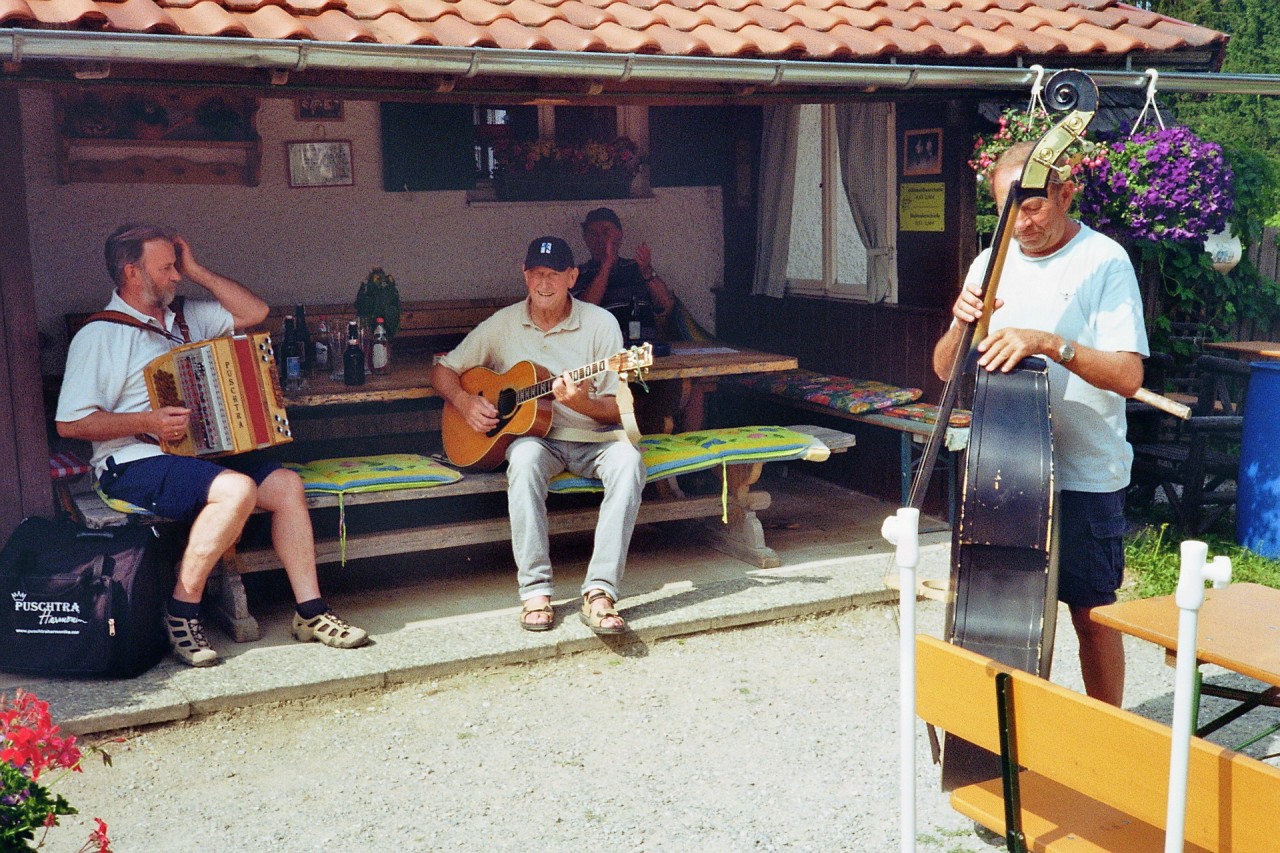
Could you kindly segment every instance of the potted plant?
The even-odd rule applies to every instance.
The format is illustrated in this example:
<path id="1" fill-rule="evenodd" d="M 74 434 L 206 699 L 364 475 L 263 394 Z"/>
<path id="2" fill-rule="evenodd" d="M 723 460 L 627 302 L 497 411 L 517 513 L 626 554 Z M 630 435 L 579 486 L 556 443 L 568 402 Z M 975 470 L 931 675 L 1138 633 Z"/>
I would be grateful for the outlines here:
<path id="1" fill-rule="evenodd" d="M 354 306 L 363 326 L 372 332 L 377 318 L 383 318 L 385 330 L 389 339 L 394 337 L 400 326 L 401 314 L 400 296 L 394 278 L 381 268 L 374 268 L 359 287 Z"/>
<path id="2" fill-rule="evenodd" d="M 552 140 L 542 139 L 530 142 L 504 141 L 495 147 L 495 190 L 501 200 L 579 200 L 597 198 L 621 198 L 630 195 L 630 185 L 642 162 L 638 147 L 628 137 L 618 137 L 610 142 L 589 142 L 582 145 L 558 145 Z"/>

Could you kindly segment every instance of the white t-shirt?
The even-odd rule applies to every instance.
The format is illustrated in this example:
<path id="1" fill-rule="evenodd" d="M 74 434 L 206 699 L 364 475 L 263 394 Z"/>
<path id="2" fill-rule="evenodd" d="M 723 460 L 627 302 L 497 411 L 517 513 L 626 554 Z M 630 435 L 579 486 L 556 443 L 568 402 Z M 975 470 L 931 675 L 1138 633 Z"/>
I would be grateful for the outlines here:
<path id="1" fill-rule="evenodd" d="M 56 421 L 73 422 L 97 411 L 116 413 L 144 412 L 152 409 L 142 370 L 149 362 L 179 345 L 160 334 L 115 323 L 98 321 L 86 324 L 74 337 L 68 349 L 67 367 L 58 402 Z M 228 335 L 234 330 L 234 318 L 220 303 L 210 300 L 185 300 L 184 315 L 193 342 Z M 106 457 L 111 456 L 117 464 L 162 454 L 160 447 L 131 436 L 93 443 L 92 465 L 99 475 L 104 470 Z M 152 325 L 156 325 L 155 319 L 136 311 L 115 292 L 105 310 L 120 311 Z M 165 329 L 180 336 L 172 310 L 166 310 Z"/>
<path id="2" fill-rule="evenodd" d="M 530 361 L 547 369 L 554 376 L 615 355 L 623 349 L 623 339 L 617 322 L 609 312 L 595 305 L 572 298 L 571 310 L 565 320 L 545 332 L 535 324 L 529 313 L 527 300 L 501 309 L 479 325 L 452 351 L 441 359 L 441 364 L 460 374 L 474 367 L 483 366 L 500 374 L 522 361 Z M 602 424 L 557 402 L 553 406 L 552 431 L 548 436 L 555 439 L 558 426 L 579 430 L 597 430 Z M 616 396 L 618 379 L 615 373 L 606 370 L 591 380 L 594 397 Z"/>
<path id="3" fill-rule="evenodd" d="M 1005 304 L 991 316 L 991 331 L 1009 327 L 1052 331 L 1067 340 L 1101 351 L 1149 354 L 1137 279 L 1125 250 L 1117 242 L 1081 224 L 1079 233 L 1057 252 L 1041 258 L 1027 258 L 1015 244 L 1008 253 L 997 293 Z M 1133 452 L 1126 440 L 1125 399 L 1114 392 L 1098 389 L 1050 359 L 1049 372 L 1057 486 L 1064 490 L 1087 492 L 1111 492 L 1128 486 Z M 990 249 L 981 253 L 970 268 L 965 284 L 982 281 Z"/>

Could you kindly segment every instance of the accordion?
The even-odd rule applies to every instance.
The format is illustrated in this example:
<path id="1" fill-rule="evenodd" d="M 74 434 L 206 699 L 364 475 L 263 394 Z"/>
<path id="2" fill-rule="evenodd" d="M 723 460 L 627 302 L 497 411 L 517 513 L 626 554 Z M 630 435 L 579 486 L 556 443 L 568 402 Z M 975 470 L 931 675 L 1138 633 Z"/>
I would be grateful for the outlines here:
<path id="1" fill-rule="evenodd" d="M 270 335 L 261 333 L 224 337 L 179 346 L 148 363 L 143 372 L 153 408 L 169 406 L 185 407 L 191 411 L 188 432 L 179 442 L 161 441 L 162 450 L 180 456 L 211 457 L 238 454 L 292 441 Z"/>

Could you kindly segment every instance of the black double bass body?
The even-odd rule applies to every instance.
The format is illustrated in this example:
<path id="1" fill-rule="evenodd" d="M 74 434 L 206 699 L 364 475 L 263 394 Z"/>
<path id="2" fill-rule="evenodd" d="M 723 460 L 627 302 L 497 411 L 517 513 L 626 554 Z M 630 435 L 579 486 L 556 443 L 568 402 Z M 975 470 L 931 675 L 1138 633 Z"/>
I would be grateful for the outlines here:
<path id="1" fill-rule="evenodd" d="M 1056 617 L 1057 566 L 1055 546 L 1053 456 L 1048 366 L 1041 358 L 1026 358 L 1009 374 L 978 370 L 974 384 L 973 417 L 959 513 L 952 537 L 952 587 L 957 593 L 948 603 L 946 640 L 1025 671 L 1048 677 Z"/>
<path id="2" fill-rule="evenodd" d="M 952 534 L 951 588 L 955 595 L 948 600 L 945 638 L 956 645 L 1046 678 L 1049 674 L 1057 614 L 1057 559 L 1052 436 L 1048 366 L 1041 358 L 1029 357 L 1007 374 L 978 369 L 974 378 L 973 412 L 960 509 Z M 1001 775 L 999 756 L 947 733 L 943 750 L 942 785 L 944 791 Z"/>

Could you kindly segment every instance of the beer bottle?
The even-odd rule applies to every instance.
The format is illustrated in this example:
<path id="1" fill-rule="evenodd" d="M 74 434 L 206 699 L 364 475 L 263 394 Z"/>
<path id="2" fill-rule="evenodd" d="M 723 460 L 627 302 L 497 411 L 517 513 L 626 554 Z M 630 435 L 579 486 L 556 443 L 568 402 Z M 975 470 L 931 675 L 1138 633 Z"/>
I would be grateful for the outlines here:
<path id="1" fill-rule="evenodd" d="M 347 335 L 348 341 L 343 357 L 344 371 L 344 381 L 346 385 L 355 386 L 364 384 L 365 379 L 364 366 L 365 361 L 363 351 L 360 344 L 358 327 L 356 321 L 350 321 L 348 325 Z"/>
<path id="2" fill-rule="evenodd" d="M 379 375 L 389 373 L 390 349 L 390 342 L 385 329 L 384 318 L 378 316 L 373 336 L 371 358 L 372 373 Z"/>
<path id="3" fill-rule="evenodd" d="M 302 361 L 302 369 L 304 373 L 309 373 L 313 366 L 313 355 L 310 335 L 305 316 L 305 310 L 303 304 L 296 304 L 295 309 L 295 335 L 296 345 L 299 350 Z"/>

